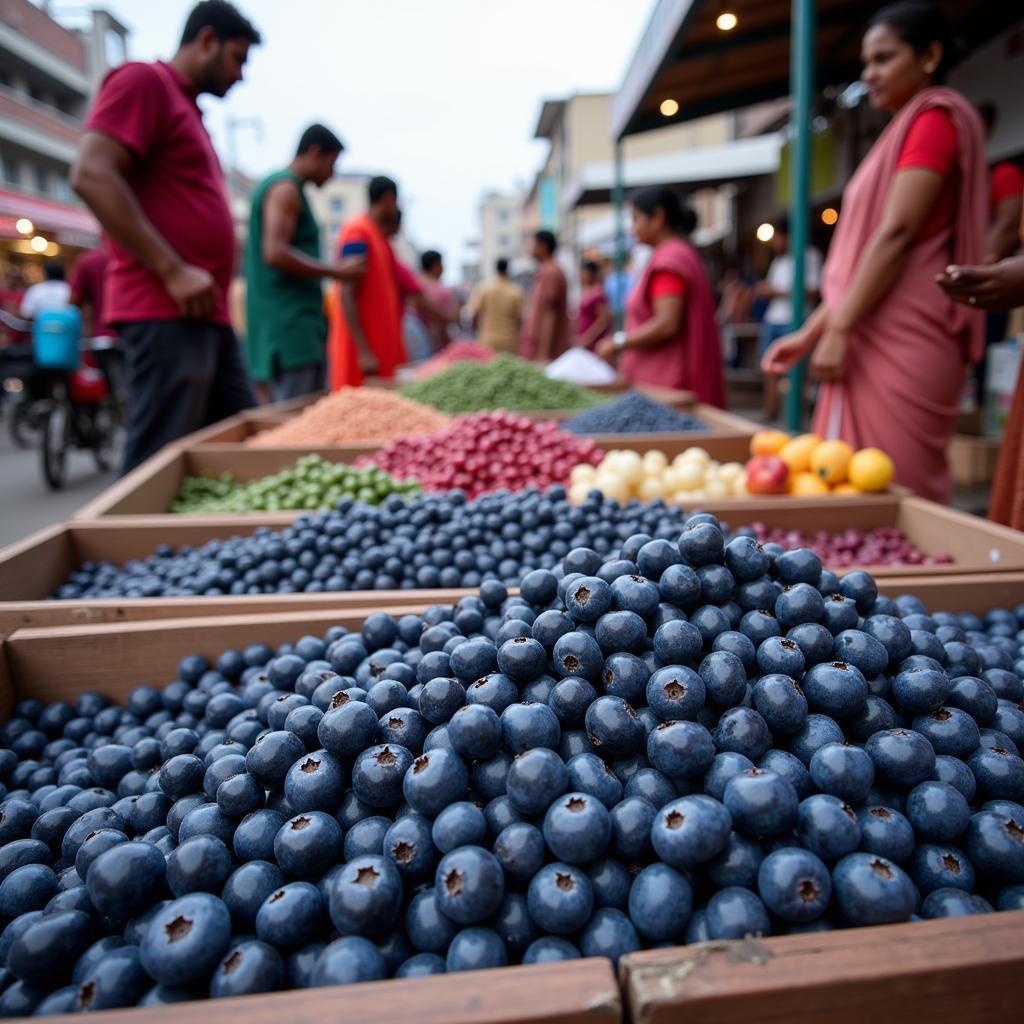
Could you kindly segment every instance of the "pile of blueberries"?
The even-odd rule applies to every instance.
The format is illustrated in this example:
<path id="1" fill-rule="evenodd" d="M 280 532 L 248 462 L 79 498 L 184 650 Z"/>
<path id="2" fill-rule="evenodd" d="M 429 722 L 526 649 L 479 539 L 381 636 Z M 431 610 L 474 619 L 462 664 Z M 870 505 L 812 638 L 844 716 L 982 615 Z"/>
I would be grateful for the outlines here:
<path id="1" fill-rule="evenodd" d="M 706 423 L 688 413 L 671 408 L 649 398 L 640 391 L 630 390 L 614 401 L 593 407 L 578 414 L 561 425 L 564 429 L 577 434 L 592 434 L 649 433 L 703 431 L 708 429 Z"/>
<path id="2" fill-rule="evenodd" d="M 929 612 L 912 596 L 889 600 L 863 571 L 837 579 L 809 549 L 782 551 L 741 536 L 728 541 L 713 516 L 697 515 L 671 541 L 632 535 L 609 561 L 590 547 L 569 550 L 555 571 L 531 570 L 514 597 L 495 579 L 453 606 L 432 606 L 421 615 L 372 614 L 357 633 L 337 627 L 274 650 L 264 644 L 224 652 L 212 663 L 191 654 L 163 689 L 139 685 L 120 708 L 95 692 L 48 705 L 25 699 L 0 731 L 0 917 L 0 1015 L 95 1009 L 600 956 L 612 959 L 644 947 L 1024 909 L 1024 607 L 976 615 Z"/>
<path id="3" fill-rule="evenodd" d="M 404 500 L 393 496 L 380 507 L 345 499 L 333 511 L 299 517 L 293 525 L 277 532 L 261 527 L 250 536 L 211 541 L 198 548 L 162 545 L 149 557 L 119 567 L 109 562 L 84 562 L 52 596 L 61 599 L 123 598 L 475 587 L 493 578 L 515 587 L 526 570 L 553 567 L 574 547 L 589 547 L 601 554 L 612 554 L 627 537 L 640 532 L 666 538 L 678 536 L 687 514 L 662 502 L 620 504 L 597 496 L 580 507 L 568 504 L 564 487 L 553 487 L 542 493 L 537 488 L 515 493 L 500 492 L 470 501 L 459 491 Z"/>

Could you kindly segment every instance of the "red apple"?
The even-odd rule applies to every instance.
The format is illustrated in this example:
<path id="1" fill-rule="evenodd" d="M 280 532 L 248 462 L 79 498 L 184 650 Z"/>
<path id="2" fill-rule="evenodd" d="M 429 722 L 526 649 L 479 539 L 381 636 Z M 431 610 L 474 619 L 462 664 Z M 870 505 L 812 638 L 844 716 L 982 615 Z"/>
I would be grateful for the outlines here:
<path id="1" fill-rule="evenodd" d="M 783 494 L 787 492 L 789 469 L 787 465 L 778 455 L 752 457 L 748 462 L 746 469 L 746 484 L 748 492 L 752 494 Z"/>

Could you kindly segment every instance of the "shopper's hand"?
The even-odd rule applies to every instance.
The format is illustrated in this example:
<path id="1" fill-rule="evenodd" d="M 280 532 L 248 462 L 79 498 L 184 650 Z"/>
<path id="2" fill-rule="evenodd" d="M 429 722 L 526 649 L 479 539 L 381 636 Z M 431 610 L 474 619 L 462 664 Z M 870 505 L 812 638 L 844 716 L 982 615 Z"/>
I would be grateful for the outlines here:
<path id="1" fill-rule="evenodd" d="M 815 349 L 810 362 L 811 372 L 819 381 L 828 382 L 839 380 L 843 376 L 849 339 L 848 332 L 836 326 L 827 326 L 824 331 Z"/>
<path id="2" fill-rule="evenodd" d="M 218 286 L 212 274 L 203 268 L 185 263 L 181 263 L 170 272 L 163 280 L 164 285 L 184 317 L 200 319 L 210 317 L 216 309 L 218 298 Z"/>
<path id="3" fill-rule="evenodd" d="M 988 266 L 950 266 L 936 278 L 937 283 L 955 301 L 975 308 L 989 310 L 1008 310 L 1024 302 L 1024 257 L 1006 259 Z"/>
<path id="4" fill-rule="evenodd" d="M 338 281 L 354 282 L 358 281 L 365 275 L 367 268 L 367 261 L 365 255 L 351 255 L 343 258 L 334 265 L 332 277 Z"/>
<path id="5" fill-rule="evenodd" d="M 802 330 L 779 338 L 771 344 L 762 357 L 761 364 L 762 373 L 773 375 L 782 375 L 787 373 L 813 348 L 813 343 Z"/>
<path id="6" fill-rule="evenodd" d="M 615 345 L 614 337 L 608 336 L 596 342 L 594 349 L 595 354 L 613 366 L 616 365 L 619 352 Z"/>

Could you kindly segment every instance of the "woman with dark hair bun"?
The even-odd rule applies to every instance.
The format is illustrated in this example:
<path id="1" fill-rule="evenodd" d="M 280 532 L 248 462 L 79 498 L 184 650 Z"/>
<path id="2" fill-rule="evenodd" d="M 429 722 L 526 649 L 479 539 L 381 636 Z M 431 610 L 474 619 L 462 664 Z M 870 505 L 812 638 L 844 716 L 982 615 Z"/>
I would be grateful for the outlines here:
<path id="1" fill-rule="evenodd" d="M 766 373 L 782 374 L 811 352 L 811 371 L 821 382 L 813 429 L 823 437 L 844 439 L 856 448 L 880 447 L 895 461 L 896 481 L 927 497 L 948 503 L 952 486 L 945 452 L 951 439 L 967 365 L 980 359 L 984 343 L 982 314 L 955 304 L 938 286 L 936 278 L 949 263 L 974 264 L 982 259 L 988 211 L 983 129 L 975 109 L 961 94 L 940 84 L 954 58 L 951 28 L 942 8 L 922 0 L 907 0 L 880 9 L 869 25 L 862 40 L 863 73 L 871 104 L 894 115 L 848 184 L 843 197 L 842 213 L 823 272 L 821 304 L 800 330 L 773 343 L 761 362 Z"/>
<path id="2" fill-rule="evenodd" d="M 620 373 L 632 384 L 648 384 L 695 392 L 701 402 L 725 408 L 725 394 L 723 360 L 716 319 L 714 294 L 699 256 L 688 237 L 697 226 L 696 213 L 667 187 L 648 187 L 637 192 L 631 199 L 634 237 L 654 250 L 627 303 L 626 329 L 598 343 L 597 353 L 612 362 L 618 357 Z"/>

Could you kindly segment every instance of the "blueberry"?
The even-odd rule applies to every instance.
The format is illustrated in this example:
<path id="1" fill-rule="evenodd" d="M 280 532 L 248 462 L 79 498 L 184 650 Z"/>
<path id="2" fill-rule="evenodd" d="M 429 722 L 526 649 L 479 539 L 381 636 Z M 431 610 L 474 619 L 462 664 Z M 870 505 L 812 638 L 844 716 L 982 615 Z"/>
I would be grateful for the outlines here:
<path id="1" fill-rule="evenodd" d="M 798 582 L 785 587 L 775 604 L 775 615 L 784 629 L 803 623 L 820 621 L 824 611 L 824 601 L 819 591 L 809 583 Z"/>
<path id="2" fill-rule="evenodd" d="M 861 842 L 860 828 L 857 816 L 851 807 L 838 798 L 827 794 L 815 794 L 804 799 L 799 806 L 797 830 L 803 845 L 825 861 L 835 861 L 857 850 Z"/>
<path id="3" fill-rule="evenodd" d="M 942 888 L 929 893 L 922 902 L 920 913 L 922 918 L 927 919 L 970 915 L 991 912 L 993 908 L 981 897 L 967 893 L 955 888 Z"/>
<path id="4" fill-rule="evenodd" d="M 745 755 L 753 761 L 759 760 L 771 745 L 771 734 L 765 721 L 757 711 L 746 707 L 733 707 L 722 714 L 713 735 L 716 748 L 720 751 L 734 751 Z"/>
<path id="5" fill-rule="evenodd" d="M 342 850 L 342 830 L 336 819 L 325 812 L 311 811 L 293 817 L 282 825 L 274 840 L 274 855 L 277 862 L 284 871 L 299 878 L 311 879 L 318 877 L 339 858 Z"/>
<path id="6" fill-rule="evenodd" d="M 293 763 L 306 752 L 304 745 L 295 734 L 283 731 L 272 731 L 262 735 L 246 754 L 245 765 L 247 772 L 268 788 L 278 788 L 283 786 L 286 774 Z M 161 786 L 168 792 L 162 781 Z"/>
<path id="7" fill-rule="evenodd" d="M 832 894 L 832 881 L 827 866 L 810 851 L 793 847 L 785 847 L 771 852 L 762 862 L 758 870 L 757 886 L 760 897 L 771 913 L 787 922 L 803 923 L 819 919 L 827 909 Z"/>
<path id="8" fill-rule="evenodd" d="M 523 893 L 507 892 L 498 910 L 490 921 L 491 928 L 499 937 L 508 951 L 514 955 L 521 955 L 530 944 L 537 938 L 538 930 L 529 914 L 527 898 Z"/>
<path id="9" fill-rule="evenodd" d="M 555 643 L 552 654 L 554 664 L 560 676 L 579 675 L 591 681 L 597 680 L 603 667 L 604 659 L 601 649 L 596 639 L 584 632 L 574 631 L 561 636 Z"/>
<path id="10" fill-rule="evenodd" d="M 321 951 L 314 967 L 311 982 L 314 987 L 357 983 L 387 978 L 387 968 L 383 957 L 375 945 L 359 935 L 348 935 L 332 942 Z"/>
<path id="11" fill-rule="evenodd" d="M 407 770 L 403 782 L 403 792 L 407 801 L 416 811 L 433 818 L 447 806 L 463 797 L 469 785 L 468 775 L 464 762 L 455 752 L 442 749 L 437 749 L 421 755 L 415 759 Z"/>
<path id="12" fill-rule="evenodd" d="M 493 844 L 493 852 L 502 868 L 507 879 L 514 884 L 526 884 L 540 868 L 544 861 L 546 852 L 543 834 L 536 826 L 523 822 L 514 822 L 505 826 L 497 835 Z"/>
<path id="13" fill-rule="evenodd" d="M 545 931 L 564 936 L 572 934 L 580 930 L 590 917 L 593 909 L 593 893 L 590 881 L 582 870 L 574 866 L 561 863 L 553 863 L 547 865 L 535 874 L 530 882 L 527 895 L 529 912 L 536 924 Z"/>
<path id="14" fill-rule="evenodd" d="M 742 662 L 737 656 L 725 651 L 716 651 L 706 656 L 700 664 L 699 675 L 705 685 L 707 698 L 713 703 L 728 706 L 739 703 L 745 691 L 747 674 Z"/>
<path id="15" fill-rule="evenodd" d="M 658 587 L 661 599 L 683 609 L 691 608 L 699 602 L 701 594 L 701 585 L 696 573 L 689 565 L 675 564 L 666 568 L 658 581 Z"/>
<path id="16" fill-rule="evenodd" d="M 961 849 L 954 846 L 923 843 L 914 850 L 908 869 L 918 889 L 925 894 L 939 888 L 953 887 L 972 893 L 975 883 L 975 867 Z"/>
<path id="17" fill-rule="evenodd" d="M 448 724 L 448 733 L 454 750 L 464 758 L 475 760 L 489 757 L 497 751 L 501 743 L 502 733 L 502 722 L 493 709 L 484 705 L 468 704 L 456 711 Z"/>
<path id="18" fill-rule="evenodd" d="M 351 785 L 353 793 L 362 801 L 372 807 L 379 808 L 395 807 L 401 800 L 404 775 L 414 760 L 412 753 L 403 746 L 395 744 L 379 744 L 363 750 L 356 759 L 352 769 Z M 465 708 L 462 713 L 471 709 Z"/>
<path id="19" fill-rule="evenodd" d="M 573 864 L 584 864 L 595 860 L 603 854 L 611 838 L 611 821 L 608 811 L 601 802 L 585 793 L 571 792 L 560 797 L 550 805 L 544 819 L 543 830 L 544 838 L 549 848 L 557 859 Z"/>
<path id="20" fill-rule="evenodd" d="M 653 768 L 644 768 L 636 772 L 627 782 L 624 788 L 625 797 L 637 796 L 649 801 L 655 808 L 659 808 L 665 804 L 672 801 L 677 795 L 671 781 L 665 775 Z"/>
<path id="21" fill-rule="evenodd" d="M 544 936 L 532 942 L 523 955 L 522 964 L 546 963 L 577 959 L 581 956 L 579 949 L 566 939 L 555 936 Z"/>
<path id="22" fill-rule="evenodd" d="M 79 973 L 84 956 L 76 966 L 74 979 L 75 989 L 75 1010 L 88 1011 L 134 1006 L 153 983 L 142 967 L 138 947 L 123 945 L 115 948 L 109 948 Z M 96 943 L 91 949 L 98 948 Z"/>
<path id="23" fill-rule="evenodd" d="M 404 961 L 395 972 L 394 977 L 399 978 L 425 977 L 446 973 L 446 961 L 436 954 L 430 953 L 418 953 Z"/>
<path id="24" fill-rule="evenodd" d="M 86 883 L 90 898 L 96 909 L 111 921 L 122 922 L 140 913 L 152 904 L 163 892 L 166 873 L 166 862 L 161 852 L 147 843 L 123 843 L 106 850 L 91 865 Z"/>
<path id="25" fill-rule="evenodd" d="M 441 912 L 461 925 L 479 924 L 496 911 L 504 894 L 504 878 L 501 866 L 492 853 L 478 846 L 464 846 L 446 854 L 438 865 L 435 876 L 435 891 Z"/>
<path id="26" fill-rule="evenodd" d="M 711 940 L 741 939 L 749 935 L 766 935 L 771 933 L 771 925 L 767 910 L 759 897 L 749 890 L 741 887 L 729 887 L 720 890 L 712 896 L 705 909 L 705 924 L 707 936 Z"/>
<path id="27" fill-rule="evenodd" d="M 754 709 L 762 716 L 772 733 L 787 735 L 798 732 L 806 722 L 808 710 L 807 700 L 802 689 L 790 675 L 780 674 L 765 674 L 753 686 L 751 694 Z"/>
<path id="28" fill-rule="evenodd" d="M 536 747 L 546 747 L 557 751 L 561 735 L 561 728 L 554 713 L 546 703 L 524 700 L 505 709 L 500 718 L 502 738 L 505 748 L 514 755 Z M 458 748 L 453 736 L 453 744 Z"/>
<path id="29" fill-rule="evenodd" d="M 771 563 L 770 557 L 754 537 L 744 536 L 737 536 L 732 538 L 725 547 L 724 554 L 725 564 L 738 582 L 748 582 L 762 577 L 768 570 Z"/>
<path id="30" fill-rule="evenodd" d="M 412 946 L 419 951 L 437 954 L 444 954 L 457 931 L 457 926 L 440 911 L 435 891 L 431 888 L 415 895 L 410 902 L 405 915 L 405 929 Z"/>
<path id="31" fill-rule="evenodd" d="M 318 888 L 309 882 L 294 882 L 284 885 L 283 880 L 271 887 L 258 907 L 250 926 L 254 923 L 256 933 L 261 940 L 278 949 L 293 949 L 313 941 L 319 933 L 324 917 L 324 900 Z"/>
<path id="32" fill-rule="evenodd" d="M 168 904 L 150 920 L 140 946 L 141 962 L 148 974 L 159 984 L 175 987 L 185 987 L 207 980 L 227 950 L 231 931 L 230 913 L 222 900 L 208 893 L 192 893 Z"/>
<path id="33" fill-rule="evenodd" d="M 823 663 L 813 666 L 804 676 L 802 685 L 810 707 L 816 711 L 838 718 L 849 718 L 858 714 L 863 708 L 868 695 L 867 683 L 861 671 L 851 664 L 836 661 L 829 663 Z"/>
<path id="34" fill-rule="evenodd" d="M 493 929 L 482 927 L 469 927 L 462 930 L 455 935 L 448 949 L 446 960 L 446 969 L 449 973 L 500 967 L 505 966 L 508 962 L 508 952 L 500 936 Z"/>
<path id="35" fill-rule="evenodd" d="M 278 888 L 284 884 L 284 875 L 277 866 L 266 861 L 249 861 L 235 869 L 228 878 L 220 895 L 230 912 L 235 926 L 241 930 L 251 929 L 256 919 L 257 913 L 264 900 Z"/>
<path id="36" fill-rule="evenodd" d="M 682 665 L 672 664 L 653 673 L 646 684 L 646 699 L 648 704 L 663 721 L 676 720 L 693 720 L 704 705 L 706 693 L 704 679 L 694 671 Z"/>
<path id="37" fill-rule="evenodd" d="M 647 757 L 653 767 L 670 777 L 698 777 L 703 775 L 711 765 L 715 757 L 715 745 L 710 733 L 703 725 L 688 721 L 663 721 L 647 737 Z"/>
<path id="38" fill-rule="evenodd" d="M 531 637 L 518 637 L 505 642 L 497 651 L 497 668 L 516 682 L 524 683 L 534 679 L 544 671 L 547 661 L 547 653 L 541 643 Z"/>
<path id="39" fill-rule="evenodd" d="M 0 914 L 7 918 L 15 918 L 24 913 L 42 909 L 57 891 L 57 878 L 52 868 L 44 864 L 30 863 L 14 869 L 0 884 Z"/>
<path id="40" fill-rule="evenodd" d="M 968 758 L 967 763 L 976 780 L 979 792 L 987 799 L 1007 799 L 1019 802 L 1024 801 L 1024 762 L 1017 754 L 1001 745 L 990 748 L 980 747 Z M 1000 744 L 1007 742 L 1000 739 Z"/>
<path id="41" fill-rule="evenodd" d="M 318 728 L 318 739 L 325 749 L 335 756 L 343 760 L 353 759 L 375 740 L 378 727 L 378 716 L 366 703 L 352 699 L 346 692 L 339 691 L 327 709 Z"/>
<path id="42" fill-rule="evenodd" d="M 878 640 L 886 650 L 890 666 L 897 665 L 910 654 L 911 644 L 910 630 L 898 617 L 886 614 L 873 614 L 866 618 L 863 625 L 864 632 Z"/>
<path id="43" fill-rule="evenodd" d="M 411 813 L 400 817 L 391 825 L 386 834 L 382 845 L 384 856 L 392 861 L 402 876 L 414 880 L 424 878 L 432 874 L 438 859 L 438 854 L 431 838 L 431 821 L 421 814 Z"/>
<path id="44" fill-rule="evenodd" d="M 216 968 L 210 981 L 209 994 L 214 998 L 276 991 L 284 986 L 285 976 L 285 964 L 279 952 L 267 943 L 256 940 L 247 940 L 234 945 Z"/>
<path id="45" fill-rule="evenodd" d="M 1024 815 L 1014 816 L 990 810 L 972 814 L 967 834 L 967 852 L 974 864 L 982 871 L 1004 882 L 1017 883 L 1024 882 Z"/>
<path id="46" fill-rule="evenodd" d="M 873 734 L 865 743 L 865 749 L 874 763 L 877 776 L 884 781 L 901 786 L 910 787 L 928 779 L 935 767 L 935 753 L 927 739 L 918 733 L 904 729 L 893 729 Z"/>
<path id="47" fill-rule="evenodd" d="M 927 714 L 914 719 L 913 728 L 928 739 L 936 753 L 940 755 L 950 755 L 962 759 L 967 757 L 977 749 L 980 741 L 980 734 L 976 721 L 967 711 L 955 706 L 937 708 Z"/>
<path id="48" fill-rule="evenodd" d="M 444 854 L 460 846 L 471 845 L 478 845 L 485 839 L 487 826 L 483 812 L 475 804 L 465 801 L 451 803 L 437 815 L 433 823 L 431 835 L 434 846 Z"/>
<path id="49" fill-rule="evenodd" d="M 906 873 L 893 862 L 875 854 L 863 853 L 851 853 L 840 861 L 833 870 L 833 889 L 838 903 L 846 919 L 855 925 L 872 925 L 906 921 L 914 911 L 916 902 L 914 887 Z"/>
<path id="50" fill-rule="evenodd" d="M 234 852 L 239 861 L 245 862 L 251 860 L 272 860 L 274 855 L 274 839 L 286 820 L 283 814 L 272 809 L 262 809 L 249 814 L 237 825 L 232 842 Z"/>
<path id="51" fill-rule="evenodd" d="M 862 748 L 844 744 L 832 743 L 819 748 L 812 756 L 809 767 L 811 778 L 821 792 L 831 794 L 852 805 L 859 805 L 866 797 L 874 782 L 874 765 L 870 757 Z"/>
<path id="52" fill-rule="evenodd" d="M 877 854 L 898 863 L 906 861 L 913 853 L 915 842 L 913 827 L 903 814 L 889 807 L 874 805 L 863 807 L 857 811 L 857 817 L 861 832 L 860 849 L 865 852 Z"/>
<path id="53" fill-rule="evenodd" d="M 805 666 L 805 658 L 799 646 L 793 640 L 779 637 L 769 637 L 761 643 L 756 652 L 757 665 L 763 674 L 775 673 L 789 676 L 798 679 L 802 677 Z"/>
<path id="54" fill-rule="evenodd" d="M 721 801 L 727 784 L 734 776 L 754 767 L 754 763 L 746 755 L 733 751 L 724 751 L 716 755 L 704 778 L 704 792 L 715 799 Z"/>
<path id="55" fill-rule="evenodd" d="M 520 700 L 520 692 L 515 682 L 504 673 L 494 672 L 475 680 L 467 689 L 465 703 L 485 705 L 499 715 L 510 705 Z"/>
<path id="56" fill-rule="evenodd" d="M 859 629 L 847 629 L 836 636 L 833 645 L 833 657 L 860 670 L 865 679 L 873 679 L 885 670 L 889 660 L 889 656 L 883 644 L 873 636 Z"/>
<path id="57" fill-rule="evenodd" d="M 167 857 L 167 883 L 173 894 L 179 897 L 191 892 L 202 892 L 220 893 L 231 871 L 231 855 L 223 841 L 214 836 L 196 835 L 179 844 Z"/>
<path id="58" fill-rule="evenodd" d="M 665 942 L 680 938 L 685 932 L 693 907 L 693 893 L 690 883 L 684 875 L 665 864 L 656 863 L 643 868 L 635 878 L 629 894 L 629 916 L 638 931 L 647 939 L 654 942 Z"/>
<path id="59" fill-rule="evenodd" d="M 764 855 L 758 842 L 734 830 L 729 836 L 728 842 L 721 852 L 708 863 L 707 870 L 708 876 L 716 887 L 739 886 L 753 889 L 756 885 L 758 869 Z"/>
<path id="60" fill-rule="evenodd" d="M 751 769 L 737 775 L 727 783 L 722 801 L 732 818 L 734 828 L 751 836 L 775 836 L 791 831 L 796 823 L 799 807 L 797 794 L 791 783 L 781 775 L 761 769 Z"/>
<path id="61" fill-rule="evenodd" d="M 597 692 L 590 682 L 578 676 L 568 676 L 557 682 L 548 699 L 548 703 L 562 726 L 577 726 L 583 723 L 586 710 L 597 696 Z"/>
<path id="62" fill-rule="evenodd" d="M 685 526 L 677 542 L 682 560 L 686 565 L 696 567 L 722 562 L 725 556 L 725 542 L 721 529 L 711 523 L 691 520 Z"/>
<path id="63" fill-rule="evenodd" d="M 329 885 L 328 906 L 331 920 L 339 932 L 345 935 L 380 935 L 388 931 L 399 917 L 403 893 L 401 877 L 393 864 L 383 857 L 365 856 L 348 862 L 333 877 Z"/>
<path id="64" fill-rule="evenodd" d="M 971 813 L 966 799 L 957 789 L 945 783 L 934 781 L 925 781 L 916 786 L 908 795 L 906 805 L 906 815 L 917 834 L 923 839 L 933 842 L 952 842 L 959 838 L 967 828 Z"/>
<path id="65" fill-rule="evenodd" d="M 932 776 L 934 780 L 946 783 L 959 791 L 969 803 L 973 801 L 976 793 L 977 785 L 974 775 L 965 763 L 959 759 L 948 755 L 937 755 L 935 769 Z"/>
<path id="66" fill-rule="evenodd" d="M 639 749 L 645 741 L 644 727 L 632 706 L 620 698 L 612 696 L 602 696 L 592 703 L 586 713 L 585 720 L 587 733 L 593 745 L 603 754 L 629 754 Z"/>
<path id="67" fill-rule="evenodd" d="M 806 721 L 800 731 L 790 737 L 788 745 L 790 752 L 800 759 L 805 765 L 809 765 L 814 753 L 819 749 L 831 743 L 843 743 L 845 738 L 839 726 L 830 716 L 812 713 L 808 715 Z"/>
<path id="68" fill-rule="evenodd" d="M 709 796 L 696 795 L 681 798 L 660 809 L 651 828 L 651 841 L 658 856 L 671 866 L 682 869 L 690 869 L 708 861 L 717 855 L 726 845 L 732 824 L 730 814 L 723 804 Z"/>

